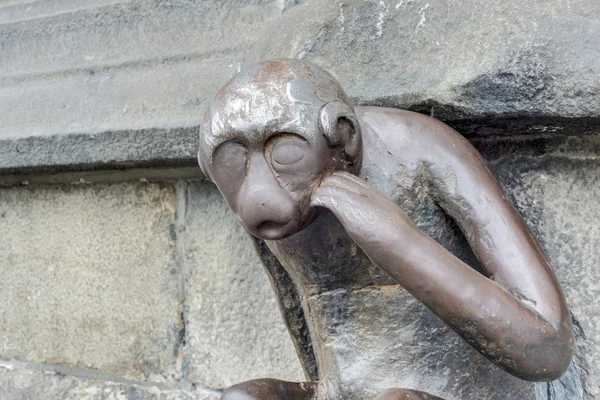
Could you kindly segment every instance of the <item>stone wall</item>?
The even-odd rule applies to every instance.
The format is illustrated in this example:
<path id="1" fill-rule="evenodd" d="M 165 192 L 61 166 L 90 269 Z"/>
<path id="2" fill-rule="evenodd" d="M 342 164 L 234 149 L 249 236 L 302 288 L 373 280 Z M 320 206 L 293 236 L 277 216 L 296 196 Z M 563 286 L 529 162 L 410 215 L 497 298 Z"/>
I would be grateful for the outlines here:
<path id="1" fill-rule="evenodd" d="M 302 381 L 303 374 L 264 272 L 249 240 L 211 184 L 182 182 L 157 184 L 134 183 L 32 187 L 15 187 L 0 189 L 0 246 L 2 279 L 0 285 L 0 385 L 3 389 L 2 399 L 112 398 L 126 392 L 128 399 L 152 399 L 155 392 L 170 398 L 215 398 L 219 390 L 241 380 L 269 376 Z"/>
<path id="2" fill-rule="evenodd" d="M 303 374 L 265 275 L 248 239 L 212 185 L 204 182 L 195 162 L 196 127 L 210 95 L 243 66 L 265 58 L 294 57 L 313 60 L 334 74 L 358 104 L 408 108 L 439 117 L 463 133 L 480 149 L 549 254 L 571 306 L 577 334 L 577 355 L 568 373 L 559 381 L 530 387 L 535 400 L 600 400 L 600 313 L 596 304 L 600 294 L 600 54 L 600 3 L 593 0 L 499 1 L 465 0 L 201 0 L 0 0 L 0 274 L 0 399 L 217 399 L 219 390 L 241 380 L 262 377 L 303 380 Z"/>

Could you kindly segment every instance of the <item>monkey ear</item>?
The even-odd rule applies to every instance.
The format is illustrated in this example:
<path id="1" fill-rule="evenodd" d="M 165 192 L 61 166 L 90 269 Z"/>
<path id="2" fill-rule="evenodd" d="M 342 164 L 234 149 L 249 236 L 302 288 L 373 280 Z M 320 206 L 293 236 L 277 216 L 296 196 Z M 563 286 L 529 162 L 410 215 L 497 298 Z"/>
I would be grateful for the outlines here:
<path id="1" fill-rule="evenodd" d="M 212 182 L 212 180 L 207 172 L 208 170 L 208 163 L 206 159 L 207 155 L 203 153 L 202 147 L 204 144 L 204 136 L 203 130 L 205 126 L 201 121 L 198 127 L 199 143 L 199 148 L 197 154 L 197 158 L 198 164 L 206 180 Z"/>
<path id="2" fill-rule="evenodd" d="M 197 156 L 198 164 L 203 174 L 205 179 L 211 182 L 213 182 L 212 181 L 206 172 L 205 166 L 203 163 L 203 157 L 201 151 L 198 151 Z"/>
<path id="3" fill-rule="evenodd" d="M 319 115 L 319 127 L 321 132 L 326 138 L 331 146 L 335 147 L 340 146 L 348 158 L 350 162 L 355 162 L 360 157 L 361 149 L 361 141 L 360 128 L 353 108 L 347 103 L 336 101 L 325 104 L 321 109 Z"/>

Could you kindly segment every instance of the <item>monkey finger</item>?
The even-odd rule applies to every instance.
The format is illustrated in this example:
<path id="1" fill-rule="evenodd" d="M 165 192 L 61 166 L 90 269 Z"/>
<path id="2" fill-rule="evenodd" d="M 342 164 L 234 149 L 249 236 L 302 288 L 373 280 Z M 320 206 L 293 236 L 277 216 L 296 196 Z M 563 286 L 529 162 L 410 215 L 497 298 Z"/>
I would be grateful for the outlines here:
<path id="1" fill-rule="evenodd" d="M 365 196 L 364 189 L 362 186 L 358 186 L 353 182 L 345 179 L 341 177 L 332 175 L 333 176 L 326 177 L 321 183 L 319 187 L 337 187 L 354 193 L 358 195 Z"/>
<path id="2" fill-rule="evenodd" d="M 321 183 L 321 187 L 337 187 L 353 193 L 363 198 L 363 202 L 368 201 L 371 206 L 376 205 L 380 208 L 382 207 L 396 211 L 398 206 L 391 200 L 382 193 L 364 183 L 359 183 L 361 178 L 350 178 L 351 174 L 346 173 L 343 175 L 337 174 L 326 177 Z"/>
<path id="3" fill-rule="evenodd" d="M 380 228 L 387 225 L 394 219 L 383 209 L 374 208 L 369 199 L 346 190 L 333 186 L 327 186 L 321 187 L 313 192 L 311 206 L 318 206 L 326 208 L 333 213 L 353 240 L 369 255 L 368 247 L 364 249 L 363 245 L 366 245 L 376 237 L 386 240 L 380 237 L 382 232 L 388 232 Z"/>
<path id="4" fill-rule="evenodd" d="M 377 190 L 368 185 L 365 181 L 354 175 L 344 171 L 336 171 L 322 180 L 321 184 L 328 184 L 335 183 L 342 187 L 351 188 L 356 188 L 352 191 L 358 191 L 363 194 L 373 193 L 376 194 L 380 194 Z"/>
<path id="5" fill-rule="evenodd" d="M 355 175 L 346 171 L 336 171 L 331 175 L 334 176 L 338 176 L 351 181 L 363 187 L 370 189 L 372 189 L 372 187 L 368 185 L 368 183 L 362 179 Z"/>
<path id="6" fill-rule="evenodd" d="M 333 211 L 345 212 L 357 207 L 357 198 L 360 198 L 362 195 L 351 190 L 334 185 L 329 185 L 325 186 L 322 186 L 314 190 L 311 196 L 311 206 L 321 206 L 329 209 Z"/>
<path id="7" fill-rule="evenodd" d="M 314 190 L 311 195 L 311 206 L 319 206 L 331 209 L 343 207 L 344 196 L 340 196 L 335 193 L 336 189 L 338 191 L 346 190 L 344 189 L 329 185 L 325 186 L 320 186 Z"/>
<path id="8" fill-rule="evenodd" d="M 333 212 L 340 221 L 347 227 L 362 220 L 364 212 L 372 212 L 371 208 L 366 198 L 360 194 L 341 188 L 333 186 L 321 187 L 314 191 L 311 197 L 311 206 L 318 206 L 326 208 Z"/>

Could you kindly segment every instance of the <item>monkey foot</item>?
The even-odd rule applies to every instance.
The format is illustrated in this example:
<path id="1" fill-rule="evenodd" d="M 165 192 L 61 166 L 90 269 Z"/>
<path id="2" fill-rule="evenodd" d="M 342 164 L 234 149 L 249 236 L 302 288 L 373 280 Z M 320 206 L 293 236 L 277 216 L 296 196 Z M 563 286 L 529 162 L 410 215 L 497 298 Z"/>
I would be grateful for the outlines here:
<path id="1" fill-rule="evenodd" d="M 224 392 L 219 400 L 314 400 L 316 395 L 318 384 L 309 382 L 303 383 L 289 382 L 272 379 L 258 379 L 241 383 L 231 387 Z M 388 389 L 375 398 L 375 400 L 444 400 L 439 397 L 427 393 L 406 389 L 396 389 Z"/>
<path id="2" fill-rule="evenodd" d="M 299 383 L 282 381 L 274 379 L 258 379 L 241 383 L 231 387 L 224 392 L 219 400 L 310 400 L 314 399 L 317 386 L 315 383 Z"/>
<path id="3" fill-rule="evenodd" d="M 444 400 L 439 397 L 427 393 L 406 389 L 399 389 L 389 389 L 385 391 L 375 398 L 375 400 Z"/>

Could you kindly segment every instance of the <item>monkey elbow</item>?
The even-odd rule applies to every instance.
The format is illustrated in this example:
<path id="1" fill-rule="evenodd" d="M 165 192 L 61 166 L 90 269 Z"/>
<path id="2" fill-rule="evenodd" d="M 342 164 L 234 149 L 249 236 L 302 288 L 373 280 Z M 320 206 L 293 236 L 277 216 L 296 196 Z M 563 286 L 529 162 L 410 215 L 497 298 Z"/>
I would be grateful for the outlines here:
<path id="1" fill-rule="evenodd" d="M 574 345 L 572 337 L 566 340 L 560 337 L 542 339 L 537 343 L 528 345 L 528 350 L 523 353 L 520 361 L 510 365 L 506 365 L 506 370 L 521 379 L 534 382 L 546 382 L 558 379 L 566 372 L 572 360 L 574 351 L 573 346 Z"/>
<path id="2" fill-rule="evenodd" d="M 553 363 L 541 364 L 536 365 L 525 368 L 520 368 L 515 371 L 508 371 L 517 377 L 524 380 L 534 382 L 549 382 L 561 378 L 567 370 L 570 364 L 570 359 L 567 363 L 561 360 Z"/>
<path id="3" fill-rule="evenodd" d="M 549 368 L 544 368 L 544 371 L 540 374 L 538 379 L 532 380 L 535 382 L 548 382 L 556 380 L 562 377 L 567 371 L 570 364 L 570 360 L 568 363 L 560 364 L 552 366 Z"/>

